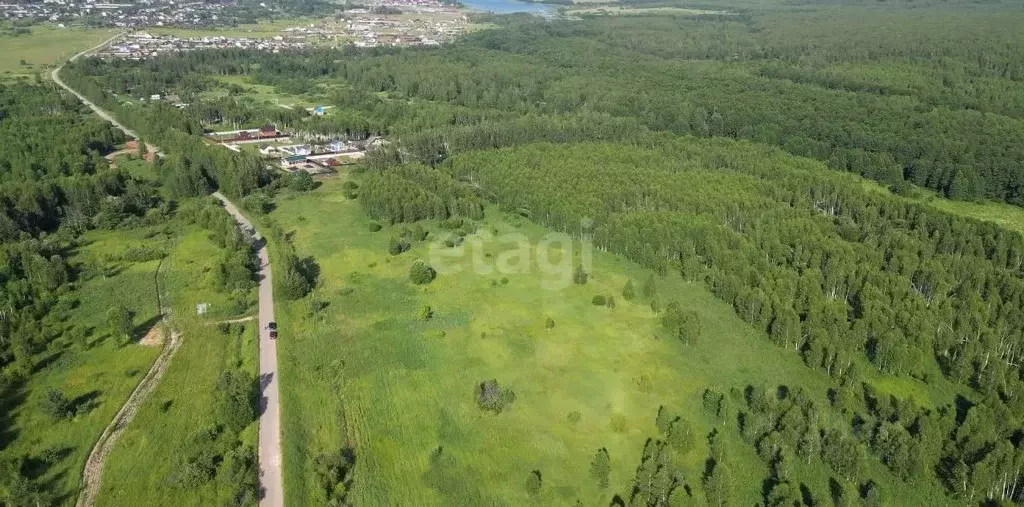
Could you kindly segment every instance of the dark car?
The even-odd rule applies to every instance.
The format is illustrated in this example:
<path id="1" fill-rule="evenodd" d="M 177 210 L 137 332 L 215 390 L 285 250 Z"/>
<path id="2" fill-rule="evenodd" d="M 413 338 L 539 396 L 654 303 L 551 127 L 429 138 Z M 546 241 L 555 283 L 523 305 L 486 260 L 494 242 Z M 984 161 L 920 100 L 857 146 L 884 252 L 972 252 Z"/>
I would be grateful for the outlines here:
<path id="1" fill-rule="evenodd" d="M 276 339 L 278 335 L 277 331 L 276 330 L 272 330 L 269 334 L 270 339 Z"/>
<path id="2" fill-rule="evenodd" d="M 277 325 L 275 321 L 272 321 L 268 323 L 267 328 L 270 330 L 275 330 L 277 329 Z"/>

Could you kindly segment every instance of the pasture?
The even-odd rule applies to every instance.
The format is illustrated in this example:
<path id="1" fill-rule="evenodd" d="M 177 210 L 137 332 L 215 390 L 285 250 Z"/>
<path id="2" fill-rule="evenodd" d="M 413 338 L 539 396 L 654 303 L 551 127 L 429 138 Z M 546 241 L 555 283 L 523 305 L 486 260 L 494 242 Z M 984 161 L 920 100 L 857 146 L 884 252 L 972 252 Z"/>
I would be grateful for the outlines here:
<path id="1" fill-rule="evenodd" d="M 116 34 L 117 30 L 82 28 L 58 28 L 47 26 L 32 26 L 29 34 L 15 35 L 5 31 L 0 32 L 0 79 L 21 76 L 29 76 L 39 71 L 48 80 L 47 70 L 66 60 L 80 51 L 93 47 Z"/>

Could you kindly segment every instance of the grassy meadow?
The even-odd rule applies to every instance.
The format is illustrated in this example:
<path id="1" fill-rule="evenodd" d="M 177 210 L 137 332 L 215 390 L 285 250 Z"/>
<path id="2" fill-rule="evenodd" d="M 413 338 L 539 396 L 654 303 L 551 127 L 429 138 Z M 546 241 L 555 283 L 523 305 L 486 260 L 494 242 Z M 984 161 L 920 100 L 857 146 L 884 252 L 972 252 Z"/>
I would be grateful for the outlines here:
<path id="1" fill-rule="evenodd" d="M 117 30 L 107 29 L 75 28 L 58 28 L 41 25 L 30 27 L 30 34 L 14 35 L 5 31 L 0 32 L 0 79 L 21 76 L 29 76 L 37 72 L 43 74 L 42 78 L 49 78 L 44 70 L 52 67 L 79 52 L 97 45 L 116 34 Z M 27 65 L 20 64 L 23 59 Z"/>
<path id="2" fill-rule="evenodd" d="M 65 326 L 62 338 L 36 358 L 37 371 L 23 387 L 20 403 L 12 407 L 5 407 L 7 433 L 2 440 L 12 443 L 2 451 L 5 458 L 26 455 L 39 456 L 48 451 L 57 457 L 52 463 L 40 462 L 35 464 L 35 474 L 51 485 L 62 504 L 73 504 L 80 486 L 82 469 L 93 444 L 146 372 L 160 349 L 134 343 L 120 347 L 110 336 L 106 322 L 107 309 L 119 303 L 134 312 L 134 320 L 139 337 L 159 319 L 155 278 L 159 261 L 133 262 L 117 259 L 129 245 L 143 242 L 164 244 L 168 237 L 158 228 L 124 231 L 93 231 L 86 234 L 83 245 L 70 257 L 69 262 L 90 273 L 76 290 L 62 297 L 59 308 Z M 50 388 L 61 390 L 71 401 L 77 415 L 68 420 L 53 422 L 38 408 Z"/>
<path id="3" fill-rule="evenodd" d="M 230 333 L 222 333 L 214 323 L 221 320 L 255 314 L 254 310 L 231 300 L 230 296 L 216 290 L 211 273 L 221 252 L 208 238 L 209 232 L 190 227 L 167 258 L 163 278 L 170 301 L 172 326 L 183 334 L 183 344 L 173 359 L 160 384 L 139 410 L 137 417 L 125 431 L 108 459 L 97 504 L 110 506 L 159 505 L 209 505 L 223 503 L 219 497 L 223 488 L 216 480 L 197 488 L 183 488 L 170 480 L 177 472 L 185 448 L 196 434 L 217 422 L 211 410 L 217 379 L 223 370 L 239 367 L 254 376 L 257 372 L 256 321 L 236 324 Z M 256 425 L 250 425 L 242 435 L 243 443 L 256 446 Z M 200 302 L 210 303 L 209 314 L 196 316 L 195 305 Z"/>
<path id="4" fill-rule="evenodd" d="M 355 484 L 349 498 L 355 505 L 576 505 L 605 505 L 614 493 L 627 494 L 646 439 L 659 436 L 654 421 L 660 404 L 694 424 L 696 447 L 678 459 L 696 503 L 702 499 L 701 477 L 708 451 L 704 437 L 717 423 L 701 409 L 701 393 L 709 386 L 724 392 L 747 385 L 804 387 L 823 404 L 828 377 L 803 365 L 796 354 L 784 352 L 735 316 L 733 310 L 699 285 L 674 277 L 658 280 L 661 297 L 700 314 L 703 336 L 695 346 L 657 338 L 660 322 L 645 300 L 625 301 L 619 294 L 629 278 L 639 288 L 650 272 L 613 255 L 595 251 L 589 283 L 552 290 L 541 288 L 554 277 L 533 268 L 517 274 L 477 274 L 471 257 L 445 260 L 445 265 L 462 267 L 460 274 L 441 274 L 428 286 L 414 286 L 408 280 L 409 267 L 418 259 L 428 260 L 431 238 L 399 256 L 388 255 L 388 243 L 402 225 L 373 232 L 357 201 L 343 198 L 340 186 L 343 175 L 309 194 L 281 196 L 271 217 L 290 234 L 300 257 L 314 256 L 322 271 L 313 298 L 328 302 L 326 309 L 314 312 L 305 300 L 278 304 L 286 494 L 290 505 L 315 505 L 319 496 L 311 459 L 318 454 L 351 444 L 356 450 Z M 741 441 L 733 424 L 719 425 L 728 444 L 736 484 L 758 485 L 768 471 L 751 446 Z M 535 246 L 548 230 L 490 208 L 480 231 L 523 234 Z M 477 408 L 474 390 L 479 383 L 490 378 L 515 391 L 516 401 L 498 415 Z M 596 450 L 605 446 L 611 458 L 611 488 L 602 490 L 588 471 Z M 483 241 L 481 262 L 491 266 L 515 244 Z M 827 471 L 798 465 L 798 476 L 827 492 Z M 760 487 L 733 490 L 737 505 L 751 505 L 763 499 Z M 543 473 L 543 488 L 535 498 L 523 486 L 532 469 Z M 616 308 L 593 306 L 591 299 L 597 294 L 616 297 Z M 449 460 L 432 466 L 430 455 L 440 446 Z M 883 481 L 895 480 L 875 461 L 871 470 Z M 425 322 L 418 314 L 428 304 L 435 315 Z M 548 248 L 549 259 L 558 259 L 565 249 Z M 434 222 L 429 225 L 434 241 L 442 233 Z M 548 316 L 556 323 L 551 330 L 544 325 Z M 531 246 L 531 261 L 536 261 L 537 247 Z M 467 246 L 481 236 L 468 236 Z M 919 389 L 900 385 L 890 389 Z"/>

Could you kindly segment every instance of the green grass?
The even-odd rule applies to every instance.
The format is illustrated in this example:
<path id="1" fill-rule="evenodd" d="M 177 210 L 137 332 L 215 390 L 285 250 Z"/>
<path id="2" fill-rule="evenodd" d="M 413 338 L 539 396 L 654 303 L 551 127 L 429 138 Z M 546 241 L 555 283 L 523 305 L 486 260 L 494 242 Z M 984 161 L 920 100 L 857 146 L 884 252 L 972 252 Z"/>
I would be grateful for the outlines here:
<path id="1" fill-rule="evenodd" d="M 279 104 L 296 108 L 306 108 L 318 105 L 315 94 L 294 95 L 281 92 L 274 86 L 253 83 L 248 76 L 216 76 L 217 81 L 226 85 L 236 85 L 244 88 L 244 97 L 259 103 Z M 228 94 L 226 89 L 206 91 L 202 94 L 204 98 L 224 97 Z"/>
<path id="2" fill-rule="evenodd" d="M 37 459 L 30 460 L 27 471 L 57 496 L 59 505 L 73 505 L 78 495 L 83 467 L 92 446 L 145 374 L 161 349 L 134 343 L 121 346 L 109 336 L 106 321 L 107 309 L 120 303 L 133 312 L 138 338 L 160 320 L 156 280 L 158 265 L 163 303 L 171 306 L 174 325 L 187 337 L 157 391 L 150 397 L 108 458 L 99 505 L 208 505 L 209 497 L 221 491 L 212 486 L 202 491 L 168 490 L 166 471 L 175 461 L 183 442 L 195 431 L 210 424 L 212 387 L 221 370 L 238 365 L 255 375 L 256 369 L 255 329 L 251 323 L 240 337 L 225 336 L 207 322 L 253 313 L 254 294 L 229 295 L 216 291 L 210 274 L 221 252 L 208 237 L 209 232 L 174 221 L 166 225 L 116 231 L 90 231 L 83 236 L 81 246 L 71 253 L 68 261 L 83 273 L 77 289 L 64 295 L 54 313 L 60 317 L 64 334 L 36 356 L 37 370 L 16 392 L 8 409 L 1 458 L 37 457 L 52 449 L 62 457 L 50 466 Z M 49 388 L 60 389 L 79 409 L 73 419 L 53 422 L 38 407 Z M 141 246 L 156 248 L 169 253 L 161 266 L 160 261 L 130 262 L 121 257 L 128 249 Z M 203 301 L 211 303 L 211 312 L 202 318 L 195 316 L 195 303 Z M 72 343 L 70 330 L 76 328 L 86 331 L 85 343 Z M 242 433 L 243 442 L 255 443 L 255 424 Z M 172 403 L 167 414 L 157 408 L 169 399 Z"/>
<path id="3" fill-rule="evenodd" d="M 213 322 L 240 315 L 230 296 L 217 291 L 210 276 L 221 250 L 208 239 L 208 232 L 189 227 L 166 261 L 164 280 L 167 293 L 171 294 L 172 326 L 183 334 L 183 343 L 157 388 L 142 406 L 138 414 L 108 458 L 98 505 L 209 505 L 222 503 L 220 497 L 227 486 L 215 480 L 196 488 L 182 488 L 170 480 L 178 470 L 177 465 L 187 445 L 196 434 L 217 422 L 212 411 L 215 384 L 222 370 L 238 367 L 253 375 L 257 373 L 257 350 L 255 322 L 244 323 L 244 333 L 240 336 L 221 334 Z M 255 446 L 257 425 L 252 425 L 241 434 L 243 443 Z M 200 302 L 210 302 L 210 314 L 196 316 L 195 305 Z M 250 308 L 242 310 L 241 315 L 256 313 Z"/>
<path id="4" fill-rule="evenodd" d="M 64 504 L 73 504 L 81 481 L 81 473 L 92 445 L 145 373 L 158 353 L 158 349 L 134 344 L 120 346 L 109 336 L 105 319 L 108 308 L 120 303 L 135 313 L 134 321 L 141 334 L 158 318 L 155 277 L 158 261 L 135 263 L 110 260 L 123 252 L 126 246 L 144 241 L 144 236 L 154 230 L 127 231 L 93 231 L 84 236 L 84 244 L 68 259 L 72 265 L 101 267 L 96 276 L 80 282 L 80 288 L 64 296 L 61 303 L 68 309 L 63 320 L 65 332 L 75 327 L 86 330 L 88 347 L 67 343 L 68 339 L 60 339 L 36 357 L 38 371 L 32 376 L 16 398 L 22 399 L 10 412 L 12 426 L 4 439 L 11 444 L 3 450 L 4 457 L 30 456 L 37 457 L 47 449 L 59 449 L 65 456 L 50 467 L 42 465 L 35 471 Z M 42 399 L 49 388 L 59 389 L 83 408 L 73 419 L 53 422 L 38 409 Z M 149 241 L 162 242 L 159 235 Z"/>
<path id="5" fill-rule="evenodd" d="M 48 72 L 42 71 L 66 60 L 80 51 L 93 47 L 114 35 L 118 31 L 106 29 L 66 28 L 62 29 L 45 26 L 32 26 L 30 34 L 16 36 L 12 35 L 0 35 L 0 78 L 25 75 L 31 75 L 37 71 L 42 73 L 44 78 L 49 79 Z M 28 65 L 21 65 L 21 60 L 25 60 Z"/>
<path id="6" fill-rule="evenodd" d="M 619 294 L 627 278 L 639 285 L 650 272 L 615 256 L 596 251 L 590 283 L 547 291 L 540 284 L 551 277 L 537 271 L 509 276 L 508 285 L 491 286 L 502 274 L 474 275 L 469 259 L 454 262 L 466 269 L 419 288 L 406 281 L 411 263 L 428 255 L 425 243 L 398 257 L 387 255 L 387 243 L 396 226 L 372 234 L 357 202 L 343 199 L 337 179 L 310 194 L 280 199 L 273 218 L 293 234 L 299 256 L 312 255 L 323 269 L 316 297 L 331 303 L 322 313 L 310 316 L 305 302 L 278 303 L 286 491 L 291 506 L 318 503 L 311 458 L 349 442 L 357 448 L 357 469 L 352 499 L 356 505 L 573 505 L 578 498 L 585 505 L 606 505 L 612 493 L 627 491 L 646 439 L 657 434 L 653 421 L 661 403 L 693 422 L 699 436 L 696 448 L 681 459 L 688 483 L 700 499 L 700 478 L 708 451 L 703 438 L 715 423 L 701 412 L 701 393 L 708 386 L 724 391 L 749 384 L 803 386 L 823 404 L 829 378 L 804 366 L 795 354 L 783 351 L 736 317 L 731 309 L 702 287 L 674 277 L 661 281 L 662 295 L 700 313 L 704 337 L 695 347 L 657 338 L 658 318 L 644 302 L 626 303 Z M 739 438 L 732 423 L 724 428 L 734 457 L 734 500 L 740 505 L 758 503 L 767 468 Z M 498 415 L 480 411 L 472 393 L 477 382 L 493 378 L 517 392 L 512 407 Z M 437 491 L 424 482 L 430 452 L 441 445 L 456 463 L 445 475 L 450 487 Z M 484 228 L 525 234 L 533 244 L 548 231 L 490 209 Z M 587 472 L 595 450 L 606 446 L 612 458 L 611 489 L 601 491 Z M 539 499 L 529 498 L 522 484 L 533 469 L 543 472 L 544 487 Z M 827 472 L 810 465 L 797 475 L 827 493 Z M 594 294 L 615 295 L 618 305 L 614 310 L 591 305 Z M 894 479 L 875 461 L 869 469 L 886 487 Z M 437 316 L 427 323 L 416 318 L 421 305 L 431 305 Z M 511 246 L 491 243 L 483 248 L 495 257 Z M 566 418 L 572 410 L 582 415 L 575 425 Z M 544 319 L 551 316 L 555 329 L 545 330 Z M 899 487 L 886 488 L 900 499 Z"/>

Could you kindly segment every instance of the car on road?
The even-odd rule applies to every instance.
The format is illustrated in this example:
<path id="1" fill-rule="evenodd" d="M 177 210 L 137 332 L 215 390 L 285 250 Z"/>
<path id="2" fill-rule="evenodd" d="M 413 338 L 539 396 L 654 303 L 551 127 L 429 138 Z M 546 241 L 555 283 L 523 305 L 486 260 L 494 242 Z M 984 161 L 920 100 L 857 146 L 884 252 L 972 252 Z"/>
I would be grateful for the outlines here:
<path id="1" fill-rule="evenodd" d="M 269 334 L 270 339 L 276 339 L 278 335 L 277 331 L 275 330 L 271 330 Z"/>
<path id="2" fill-rule="evenodd" d="M 269 330 L 275 330 L 277 329 L 277 325 L 275 321 L 272 321 L 268 323 L 267 328 Z"/>

